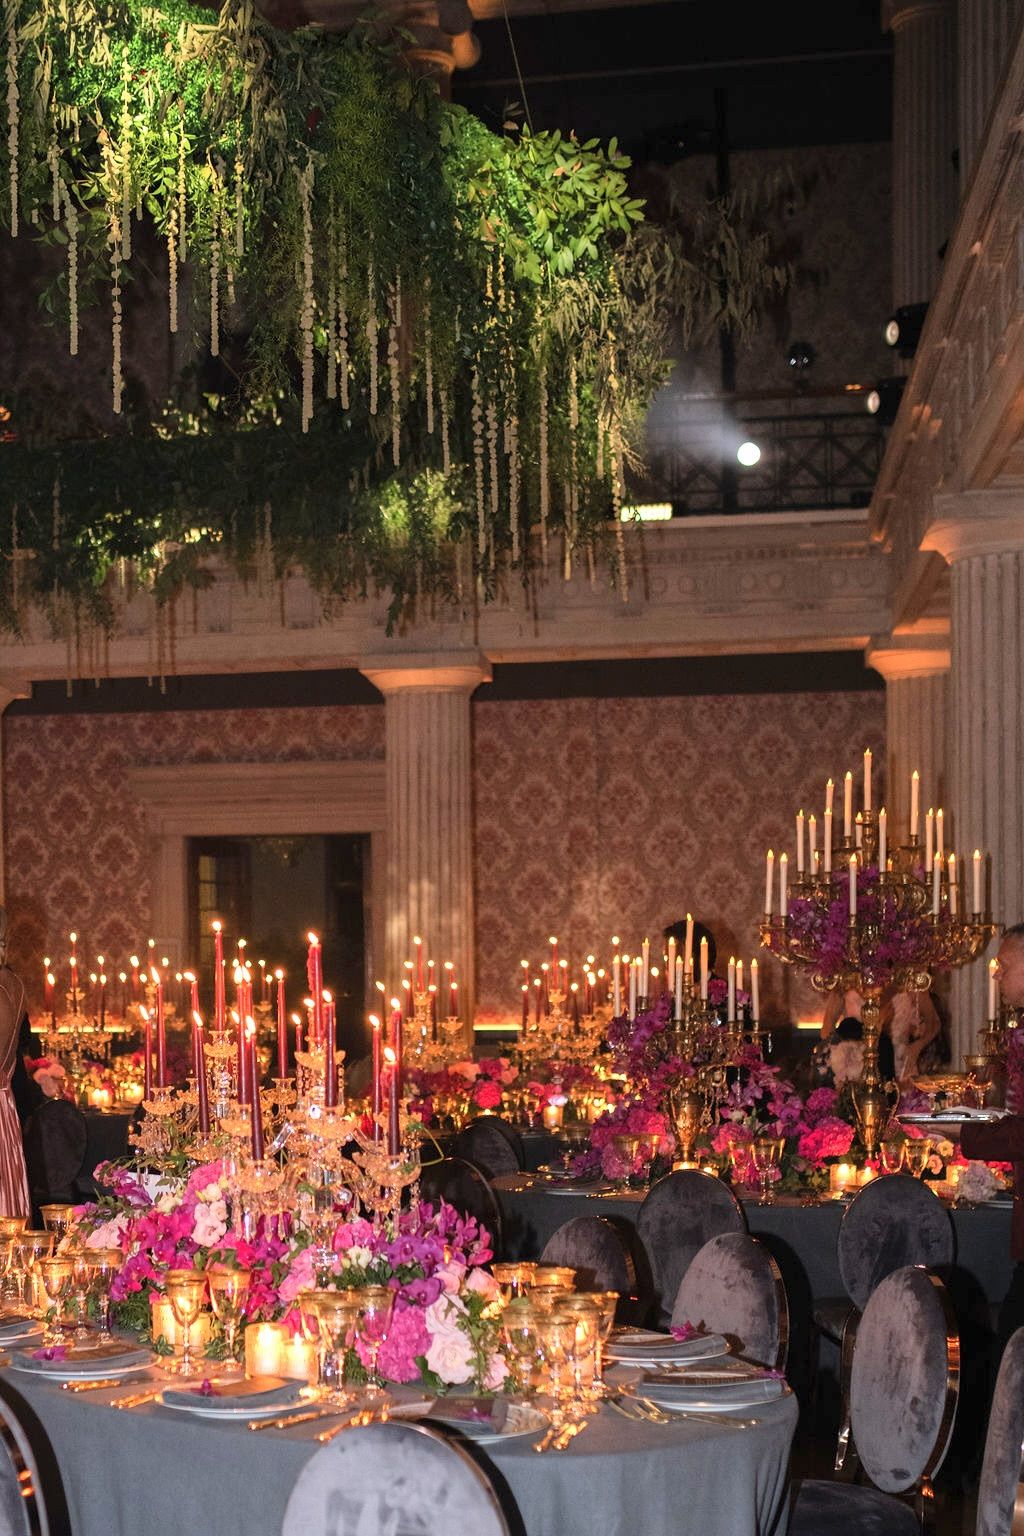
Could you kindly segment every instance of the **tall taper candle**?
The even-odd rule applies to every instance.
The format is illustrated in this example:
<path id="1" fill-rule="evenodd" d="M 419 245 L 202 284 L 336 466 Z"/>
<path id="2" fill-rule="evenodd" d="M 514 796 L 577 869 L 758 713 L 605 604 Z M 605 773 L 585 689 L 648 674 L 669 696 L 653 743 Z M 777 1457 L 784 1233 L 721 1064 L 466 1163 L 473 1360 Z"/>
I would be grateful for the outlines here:
<path id="1" fill-rule="evenodd" d="M 372 1039 L 371 1109 L 373 1121 L 373 1142 L 379 1143 L 382 1133 L 380 1118 L 382 1106 L 381 1057 L 382 1044 L 381 1039 L 382 1027 L 380 1018 L 375 1015 L 370 1015 Z"/>
<path id="2" fill-rule="evenodd" d="M 215 997 L 214 1026 L 217 1033 L 222 1034 L 226 1027 L 226 999 L 222 925 L 220 921 L 214 921 L 212 925 L 214 936 L 214 993 Z"/>
<path id="3" fill-rule="evenodd" d="M 918 836 L 919 818 L 920 778 L 919 770 L 914 770 L 911 776 L 911 788 L 909 834 L 911 842 L 916 842 Z"/>
<path id="4" fill-rule="evenodd" d="M 851 854 L 849 860 L 849 914 L 851 918 L 855 918 L 857 914 L 857 885 L 858 859 L 856 854 Z"/>
<path id="5" fill-rule="evenodd" d="M 144 1030 L 144 1100 L 152 1100 L 153 1078 L 152 1041 L 152 1022 L 149 1008 L 140 1004 L 139 1010 L 143 1020 Z"/>
<path id="6" fill-rule="evenodd" d="M 827 809 L 824 815 L 823 840 L 823 866 L 825 875 L 830 875 L 832 870 L 832 859 L 833 837 L 832 833 L 833 821 L 833 814 L 831 809 Z"/>
<path id="7" fill-rule="evenodd" d="M 780 855 L 779 864 L 780 911 L 780 917 L 784 922 L 788 916 L 788 854 L 784 852 Z"/>
<path id="8" fill-rule="evenodd" d="M 207 1074 L 206 1069 L 202 1018 L 198 1010 L 193 1010 L 193 1068 L 196 1084 L 198 1111 L 198 1121 L 200 1134 L 205 1136 L 209 1133 L 210 1127 Z"/>
<path id="9" fill-rule="evenodd" d="M 321 1045 L 323 1041 L 323 983 L 322 948 L 318 935 L 309 931 L 307 938 L 309 946 L 307 964 L 310 995 L 313 1000 L 313 1028 L 314 1038 L 311 1044 Z"/>
<path id="10" fill-rule="evenodd" d="M 731 1022 L 736 1018 L 736 958 L 730 955 L 727 970 L 727 1019 Z"/>
<path id="11" fill-rule="evenodd" d="M 994 1025 L 998 1019 L 999 1007 L 999 961 L 994 958 L 989 961 L 988 974 L 988 1020 L 990 1025 Z"/>
<path id="12" fill-rule="evenodd" d="M 677 1020 L 682 1018 L 682 1004 L 684 969 L 682 958 L 677 955 L 675 964 L 674 987 L 674 1016 Z"/>
<path id="13" fill-rule="evenodd" d="M 851 771 L 847 771 L 844 777 L 844 837 L 848 839 L 852 838 L 853 824 L 853 779 Z"/>
<path id="14" fill-rule="evenodd" d="M 336 1063 L 336 1029 L 334 1000 L 331 992 L 323 992 L 324 1042 L 324 1064 L 325 1108 L 336 1108 L 338 1101 L 338 1079 Z"/>
<path id="15" fill-rule="evenodd" d="M 650 940 L 644 937 L 641 948 L 641 964 L 640 997 L 647 998 L 650 994 Z"/>
<path id="16" fill-rule="evenodd" d="M 887 812 L 884 806 L 879 809 L 878 820 L 878 865 L 880 874 L 885 874 L 887 865 Z"/>
<path id="17" fill-rule="evenodd" d="M 706 936 L 701 936 L 699 950 L 700 972 L 700 995 L 702 1002 L 706 1003 L 708 998 L 708 982 L 709 976 L 708 953 L 708 942 Z"/>
<path id="18" fill-rule="evenodd" d="M 871 748 L 866 748 L 863 756 L 864 778 L 864 788 L 863 809 L 866 814 L 871 812 L 872 808 L 872 755 Z"/>
<path id="19" fill-rule="evenodd" d="M 276 1000 L 277 1008 L 277 1034 L 278 1076 L 282 1080 L 288 1076 L 288 1058 L 287 1017 L 284 978 L 284 971 L 279 968 L 273 973 L 277 984 Z"/>
<path id="20" fill-rule="evenodd" d="M 769 848 L 766 857 L 764 912 L 766 918 L 771 918 L 773 910 L 774 856 L 773 850 Z"/>
<path id="21" fill-rule="evenodd" d="M 805 833 L 805 816 L 802 809 L 797 813 L 796 822 L 796 836 L 797 870 L 798 875 L 803 875 L 805 868 L 804 843 Z"/>
<path id="22" fill-rule="evenodd" d="M 156 1078 L 157 1086 L 161 1088 L 166 1087 L 166 1073 L 167 1069 L 166 1054 L 166 1027 L 163 983 L 157 971 L 156 999 L 157 1019 L 157 1071 Z"/>
<path id="23" fill-rule="evenodd" d="M 251 1092 L 251 1155 L 254 1160 L 262 1161 L 264 1154 L 264 1138 L 260 1084 L 256 1039 L 256 1028 L 254 1020 L 250 1017 L 246 1021 L 247 1067 Z"/>
<path id="24" fill-rule="evenodd" d="M 927 873 L 931 873 L 934 861 L 934 809 L 929 807 L 925 820 L 925 867 Z"/>
<path id="25" fill-rule="evenodd" d="M 980 849 L 975 849 L 973 854 L 972 873 L 973 877 L 972 886 L 972 915 L 980 915 L 982 911 L 982 885 L 983 857 Z"/>
<path id="26" fill-rule="evenodd" d="M 686 921 L 684 959 L 684 970 L 692 974 L 693 968 L 693 954 L 694 922 L 692 913 L 686 912 Z"/>
<path id="27" fill-rule="evenodd" d="M 948 859 L 949 913 L 951 917 L 958 917 L 959 895 L 957 863 L 955 853 L 951 852 Z"/>
<path id="28" fill-rule="evenodd" d="M 622 1008 L 621 977 L 621 957 L 617 952 L 613 958 L 613 1017 L 617 1018 L 621 1016 Z"/>
<path id="29" fill-rule="evenodd" d="M 759 969 L 759 961 L 755 957 L 751 962 L 751 1007 L 752 1019 L 755 1024 L 759 1022 L 760 1016 Z"/>

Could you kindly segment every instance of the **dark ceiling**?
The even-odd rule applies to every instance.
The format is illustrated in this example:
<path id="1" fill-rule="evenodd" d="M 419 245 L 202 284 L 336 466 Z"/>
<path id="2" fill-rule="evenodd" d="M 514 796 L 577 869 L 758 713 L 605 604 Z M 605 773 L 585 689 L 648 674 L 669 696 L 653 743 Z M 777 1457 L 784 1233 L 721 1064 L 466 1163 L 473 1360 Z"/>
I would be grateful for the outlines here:
<path id="1" fill-rule="evenodd" d="M 733 150 L 888 140 L 891 130 L 891 47 L 880 26 L 878 0 L 671 0 L 667 3 L 585 12 L 513 17 L 510 26 L 534 126 L 574 129 L 580 137 L 617 137 L 636 159 L 675 161 L 685 154 L 713 150 L 716 97 L 724 107 L 728 145 Z M 522 101 L 506 21 L 501 19 L 476 23 L 483 54 L 476 68 L 455 74 L 453 95 L 494 127 L 500 127 L 510 104 Z"/>

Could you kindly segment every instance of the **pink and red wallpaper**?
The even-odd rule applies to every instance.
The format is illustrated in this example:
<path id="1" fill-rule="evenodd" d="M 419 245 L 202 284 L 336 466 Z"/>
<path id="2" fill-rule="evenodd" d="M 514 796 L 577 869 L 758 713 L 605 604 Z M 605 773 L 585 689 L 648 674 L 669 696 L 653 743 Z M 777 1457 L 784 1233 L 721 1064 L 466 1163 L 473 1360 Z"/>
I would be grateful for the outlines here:
<path id="1" fill-rule="evenodd" d="M 516 1007 L 520 957 L 539 962 L 547 935 L 555 932 L 573 957 L 606 948 L 613 932 L 630 948 L 690 910 L 714 930 L 722 953 L 755 954 L 765 847 L 792 841 L 792 817 L 799 805 L 817 807 L 826 777 L 856 766 L 866 744 L 883 763 L 884 695 L 878 691 L 599 700 L 595 699 L 473 703 L 479 1008 L 509 1012 Z M 127 789 L 126 768 L 189 762 L 380 759 L 384 750 L 384 706 L 332 707 L 6 717 L 3 725 L 7 900 L 12 927 L 12 961 L 35 983 L 44 953 L 59 953 L 71 926 L 80 928 L 84 952 L 123 958 L 147 936 L 150 898 L 146 834 L 142 811 Z M 765 964 L 765 991 L 784 1006 L 798 1008 L 773 963 Z"/>

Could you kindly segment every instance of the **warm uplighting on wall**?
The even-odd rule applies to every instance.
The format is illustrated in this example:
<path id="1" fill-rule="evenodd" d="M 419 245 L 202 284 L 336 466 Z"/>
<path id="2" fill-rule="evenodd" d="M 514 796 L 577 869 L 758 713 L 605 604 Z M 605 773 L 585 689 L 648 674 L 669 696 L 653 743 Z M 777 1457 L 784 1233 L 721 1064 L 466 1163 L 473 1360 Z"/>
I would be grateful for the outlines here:
<path id="1" fill-rule="evenodd" d="M 623 505 L 620 510 L 620 521 L 625 522 L 639 521 L 644 522 L 665 521 L 671 519 L 673 514 L 672 504 L 668 502 Z"/>

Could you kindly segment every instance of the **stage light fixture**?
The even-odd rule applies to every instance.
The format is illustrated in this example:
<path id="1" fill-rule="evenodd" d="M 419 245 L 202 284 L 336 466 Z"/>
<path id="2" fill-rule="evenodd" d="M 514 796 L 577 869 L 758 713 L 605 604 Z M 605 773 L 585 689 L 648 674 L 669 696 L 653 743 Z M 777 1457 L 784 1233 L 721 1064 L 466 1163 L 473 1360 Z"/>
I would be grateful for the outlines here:
<path id="1" fill-rule="evenodd" d="M 878 381 L 872 390 L 868 392 L 865 398 L 866 409 L 871 414 L 877 416 L 881 425 L 890 426 L 895 421 L 906 382 L 905 376 L 894 376 Z"/>
<path id="2" fill-rule="evenodd" d="M 927 302 L 899 306 L 885 324 L 884 337 L 887 345 L 897 350 L 899 356 L 907 359 L 911 358 L 916 350 L 923 327 L 928 307 Z"/>
<path id="3" fill-rule="evenodd" d="M 736 458 L 741 465 L 748 468 L 755 466 L 761 458 L 761 448 L 754 442 L 749 440 L 740 444 L 736 451 Z"/>

